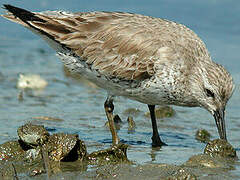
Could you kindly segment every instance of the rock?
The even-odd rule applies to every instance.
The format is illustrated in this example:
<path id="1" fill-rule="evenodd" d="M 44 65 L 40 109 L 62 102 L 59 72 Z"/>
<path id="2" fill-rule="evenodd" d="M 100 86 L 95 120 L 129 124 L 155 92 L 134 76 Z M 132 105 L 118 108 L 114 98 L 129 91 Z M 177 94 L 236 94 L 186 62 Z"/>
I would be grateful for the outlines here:
<path id="1" fill-rule="evenodd" d="M 49 135 L 48 131 L 43 127 L 45 126 L 38 125 L 34 125 L 30 123 L 28 123 L 18 128 L 17 132 L 19 137 L 23 144 L 27 145 L 25 146 L 35 147 L 40 144 L 44 144 L 48 139 L 50 135 Z"/>
<path id="2" fill-rule="evenodd" d="M 234 149 L 232 145 L 225 140 L 219 139 L 214 139 L 216 140 L 209 141 L 204 150 L 204 154 L 208 154 L 209 155 L 212 157 L 216 157 L 231 158 L 237 158 L 236 150 Z"/>
<path id="3" fill-rule="evenodd" d="M 186 166 L 191 167 L 198 167 L 215 168 L 230 168 L 230 166 L 226 160 L 220 157 L 215 158 L 210 156 L 206 154 L 202 154 L 198 155 L 195 155 L 189 158 L 189 159 L 185 164 Z"/>
<path id="4" fill-rule="evenodd" d="M 186 169 L 182 168 L 178 169 L 175 173 L 174 171 L 174 174 L 163 179 L 166 180 L 197 180 L 197 179 L 196 175 L 195 175 Z"/>
<path id="5" fill-rule="evenodd" d="M 25 161 L 29 161 L 30 162 L 38 160 L 41 160 L 42 158 L 41 151 L 40 147 L 35 148 L 37 149 L 30 149 L 26 151 L 25 152 Z"/>
<path id="6" fill-rule="evenodd" d="M 122 121 L 120 117 L 118 117 L 120 116 L 116 114 L 115 116 L 114 114 L 113 120 L 114 118 L 114 123 L 120 124 L 121 122 L 122 124 Z"/>
<path id="7" fill-rule="evenodd" d="M 163 118 L 170 117 L 174 116 L 175 112 L 176 111 L 172 110 L 174 109 L 168 106 L 160 106 L 156 108 L 155 109 L 155 114 L 156 118 L 160 119 Z M 150 112 L 146 112 L 144 115 L 149 118 L 150 116 Z"/>
<path id="8" fill-rule="evenodd" d="M 87 161 L 88 159 L 89 163 L 96 164 L 101 164 L 114 163 L 119 162 L 117 163 L 124 161 L 128 161 L 127 156 L 127 151 L 128 145 L 124 144 L 117 144 L 119 145 L 115 145 L 107 149 L 94 152 L 88 155 L 87 156 Z"/>
<path id="9" fill-rule="evenodd" d="M 86 160 L 87 151 L 84 142 L 79 139 L 77 135 L 60 133 L 51 135 L 51 137 L 43 126 L 33 125 L 28 123 L 28 124 L 21 126 L 18 130 L 18 134 L 21 139 L 17 141 L 11 141 L 0 145 L 0 176 L 11 180 L 15 172 L 20 173 L 26 173 L 31 176 L 39 175 L 46 172 L 49 177 L 53 172 L 53 174 L 61 172 L 67 168 L 74 169 L 74 170 L 78 169 L 86 170 L 88 164 Z M 67 163 L 71 161 L 71 165 Z M 61 161 L 61 165 L 60 165 L 59 161 Z M 80 163 L 81 160 L 84 163 Z M 62 163 L 66 163 L 63 165 Z"/>
<path id="10" fill-rule="evenodd" d="M 0 145 L 0 161 L 4 161 L 13 160 L 18 161 L 23 159 L 25 155 L 25 151 L 22 148 L 19 142 L 17 141 L 10 141 Z"/>
<path id="11" fill-rule="evenodd" d="M 203 129 L 200 129 L 196 132 L 195 137 L 196 139 L 200 141 L 205 143 L 209 141 L 210 141 L 211 134 L 210 136 L 210 134 L 207 130 Z"/>
<path id="12" fill-rule="evenodd" d="M 86 147 L 83 141 L 79 140 L 78 135 L 69 134 L 59 133 L 58 133 L 51 136 L 50 135 L 48 142 L 46 146 L 46 149 L 48 153 L 49 158 L 54 161 L 68 161 L 83 160 L 85 157 L 87 153 Z"/>

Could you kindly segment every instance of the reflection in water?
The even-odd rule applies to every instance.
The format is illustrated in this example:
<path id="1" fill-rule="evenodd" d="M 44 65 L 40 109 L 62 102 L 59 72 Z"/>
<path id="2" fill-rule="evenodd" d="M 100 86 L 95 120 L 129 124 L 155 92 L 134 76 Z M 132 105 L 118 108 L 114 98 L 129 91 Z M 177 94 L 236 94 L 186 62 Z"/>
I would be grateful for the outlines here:
<path id="1" fill-rule="evenodd" d="M 158 152 L 161 151 L 161 147 L 152 147 L 150 154 L 151 160 L 151 162 L 156 162 L 156 157 Z"/>

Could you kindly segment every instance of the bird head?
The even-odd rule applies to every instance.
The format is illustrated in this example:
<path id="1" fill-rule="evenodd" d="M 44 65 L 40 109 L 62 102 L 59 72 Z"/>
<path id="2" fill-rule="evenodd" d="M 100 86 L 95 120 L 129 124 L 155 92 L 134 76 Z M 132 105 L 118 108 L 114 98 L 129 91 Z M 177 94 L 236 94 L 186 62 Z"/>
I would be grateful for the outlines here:
<path id="1" fill-rule="evenodd" d="M 231 76 L 224 67 L 214 62 L 210 61 L 201 61 L 198 66 L 193 69 L 191 78 L 190 79 L 190 87 L 189 91 L 194 98 L 198 106 L 202 107 L 209 111 L 213 116 L 216 122 L 217 127 L 219 135 L 221 139 L 226 139 L 225 118 L 224 120 L 225 112 L 225 108 L 228 101 L 232 95 L 234 87 L 233 80 Z"/>

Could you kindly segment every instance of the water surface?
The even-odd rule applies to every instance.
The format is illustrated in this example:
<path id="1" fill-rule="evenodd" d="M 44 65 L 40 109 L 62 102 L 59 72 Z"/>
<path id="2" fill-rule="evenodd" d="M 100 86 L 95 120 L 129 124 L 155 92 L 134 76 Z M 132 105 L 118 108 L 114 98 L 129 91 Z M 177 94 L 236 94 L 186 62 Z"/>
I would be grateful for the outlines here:
<path id="1" fill-rule="evenodd" d="M 0 143 L 17 138 L 16 128 L 28 121 L 36 121 L 31 117 L 44 116 L 57 117 L 65 120 L 60 122 L 38 120 L 37 124 L 42 124 L 53 132 L 78 133 L 80 138 L 86 142 L 90 152 L 98 149 L 102 149 L 109 146 L 111 141 L 110 133 L 104 126 L 106 119 L 103 106 L 106 96 L 106 91 L 91 87 L 84 83 L 75 81 L 64 75 L 62 64 L 53 51 L 37 36 L 20 26 L 0 18 L 0 117 Z M 239 88 L 239 72 L 240 62 L 238 57 L 240 46 L 240 28 L 239 21 L 240 1 L 226 0 L 217 1 L 213 0 L 192 1 L 188 0 L 154 1 L 155 0 L 143 1 L 132 0 L 114 1 L 103 0 L 81 1 L 73 0 L 31 1 L 23 0 L 19 2 L 14 2 L 13 5 L 35 11 L 52 10 L 81 11 L 125 11 L 169 19 L 186 25 L 195 31 L 205 42 L 214 61 L 224 65 L 233 76 L 236 86 L 235 91 L 227 106 L 226 120 L 228 140 L 236 149 L 239 155 L 239 120 L 240 114 L 239 107 L 240 103 Z M 159 131 L 162 138 L 169 146 L 163 147 L 160 151 L 156 151 L 151 148 L 151 120 L 143 116 L 144 112 L 148 111 L 147 106 L 139 103 L 122 98 L 117 98 L 115 104 L 115 110 L 125 122 L 118 133 L 122 141 L 130 145 L 128 152 L 129 159 L 134 161 L 138 164 L 159 163 L 181 164 L 194 154 L 202 153 L 205 145 L 195 140 L 195 132 L 200 128 L 206 129 L 213 135 L 213 139 L 218 138 L 214 120 L 212 116 L 204 110 L 199 108 L 189 108 L 173 107 L 176 111 L 175 117 L 158 120 Z M 19 89 L 15 88 L 19 73 L 32 73 L 41 75 L 50 84 L 39 94 L 24 93 L 24 101 L 18 102 Z M 136 108 L 140 110 L 140 114 L 134 117 L 137 127 L 134 133 L 128 133 L 127 116 L 123 112 L 128 108 Z M 232 174 L 240 175 L 240 168 L 237 164 Z M 5 0 L 1 3 L 13 3 Z M 1 9 L 0 13 L 5 12 Z"/>

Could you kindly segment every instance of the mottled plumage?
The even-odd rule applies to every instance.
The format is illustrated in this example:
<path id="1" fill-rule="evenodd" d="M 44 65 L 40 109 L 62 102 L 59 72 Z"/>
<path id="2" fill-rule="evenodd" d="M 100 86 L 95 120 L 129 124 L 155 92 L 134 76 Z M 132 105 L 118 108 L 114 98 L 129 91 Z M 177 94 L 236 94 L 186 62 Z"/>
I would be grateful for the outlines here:
<path id="1" fill-rule="evenodd" d="M 144 103 L 149 105 L 150 113 L 155 104 L 163 105 L 170 104 L 184 106 L 198 106 L 203 107 L 214 115 L 221 139 L 226 139 L 224 120 L 224 112 L 227 101 L 232 96 L 233 86 L 232 78 L 228 72 L 221 66 L 212 61 L 204 43 L 201 40 L 194 32 L 185 26 L 168 20 L 135 14 L 118 12 L 101 12 L 71 13 L 59 11 L 50 11 L 34 13 L 5 4 L 5 8 L 9 11 L 7 15 L 3 15 L 3 17 L 20 24 L 30 29 L 41 36 L 55 49 L 64 63 L 72 72 L 81 74 L 99 86 L 107 90 L 110 95 L 121 95 Z M 105 108 L 108 118 L 113 109 L 108 112 L 106 108 L 113 107 L 111 97 L 105 103 Z M 113 142 L 118 142 L 112 130 Z M 154 111 L 152 114 L 152 122 L 155 121 Z M 153 134 L 153 141 L 159 135 Z M 159 142 L 153 142 L 155 145 Z"/>

